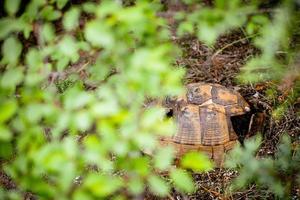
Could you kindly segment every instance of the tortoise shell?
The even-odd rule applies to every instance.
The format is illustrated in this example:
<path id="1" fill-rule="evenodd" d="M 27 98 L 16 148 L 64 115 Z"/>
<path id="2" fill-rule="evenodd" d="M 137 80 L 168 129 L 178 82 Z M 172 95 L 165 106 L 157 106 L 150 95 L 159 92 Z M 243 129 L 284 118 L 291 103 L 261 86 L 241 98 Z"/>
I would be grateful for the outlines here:
<path id="1" fill-rule="evenodd" d="M 165 106 L 172 110 L 178 129 L 178 131 L 171 137 L 164 137 L 159 140 L 162 145 L 173 145 L 176 150 L 178 158 L 188 151 L 192 150 L 205 152 L 208 156 L 214 160 L 217 166 L 221 166 L 223 162 L 224 153 L 233 148 L 237 141 L 237 136 L 232 126 L 230 118 L 232 116 L 241 115 L 251 110 L 250 109 L 248 104 L 240 94 L 223 86 L 217 84 L 197 83 L 187 85 L 187 90 L 186 95 L 175 98 L 166 98 Z"/>

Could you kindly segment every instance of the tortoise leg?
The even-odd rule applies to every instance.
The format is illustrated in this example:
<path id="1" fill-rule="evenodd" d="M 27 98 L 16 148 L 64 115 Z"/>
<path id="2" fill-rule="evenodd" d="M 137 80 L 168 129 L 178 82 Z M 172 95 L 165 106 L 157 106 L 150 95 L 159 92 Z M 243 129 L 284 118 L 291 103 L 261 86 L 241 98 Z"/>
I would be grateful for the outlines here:
<path id="1" fill-rule="evenodd" d="M 235 145 L 236 145 L 240 143 L 236 140 L 232 140 L 234 141 L 230 141 L 224 144 L 225 152 L 227 152 L 235 147 Z"/>
<path id="2" fill-rule="evenodd" d="M 199 145 L 197 150 L 200 152 L 204 153 L 205 154 L 211 159 L 213 158 L 213 151 L 212 146 L 205 146 Z"/>
<path id="3" fill-rule="evenodd" d="M 216 145 L 218 146 L 213 146 L 213 159 L 217 168 L 219 168 L 223 166 L 224 162 L 224 158 L 225 150 L 224 145 Z"/>
<path id="4" fill-rule="evenodd" d="M 233 127 L 230 117 L 228 117 L 226 118 L 229 132 L 229 138 L 230 140 L 234 140 L 238 139 L 238 137 L 233 128 Z"/>

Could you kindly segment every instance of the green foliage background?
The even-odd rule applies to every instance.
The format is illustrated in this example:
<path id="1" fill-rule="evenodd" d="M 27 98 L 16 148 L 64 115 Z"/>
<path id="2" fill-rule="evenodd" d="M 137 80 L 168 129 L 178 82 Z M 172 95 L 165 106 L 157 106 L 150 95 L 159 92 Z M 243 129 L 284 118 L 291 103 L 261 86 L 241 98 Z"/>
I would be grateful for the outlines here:
<path id="1" fill-rule="evenodd" d="M 172 184 L 178 191 L 191 193 L 195 190 L 191 175 L 184 169 L 189 169 L 200 172 L 211 169 L 211 163 L 200 153 L 189 153 L 183 160 L 181 169 L 172 167 L 174 151 L 171 147 L 156 148 L 158 135 L 171 135 L 175 129 L 173 122 L 164 118 L 164 110 L 159 107 L 145 107 L 146 100 L 163 98 L 168 95 L 176 95 L 183 91 L 182 84 L 184 69 L 171 66 L 180 55 L 180 51 L 170 40 L 170 33 L 164 20 L 155 14 L 163 8 L 159 1 L 141 0 L 130 6 L 124 6 L 121 1 L 102 1 L 98 3 L 91 1 L 74 5 L 66 0 L 32 0 L 24 6 L 20 0 L 5 0 L 4 5 L 6 15 L 0 19 L 1 58 L 0 69 L 0 146 L 1 168 L 18 184 L 18 189 L 9 191 L 1 189 L 0 196 L 6 199 L 21 199 L 24 191 L 30 191 L 41 199 L 131 199 L 143 193 L 148 188 L 156 196 L 167 196 Z M 194 34 L 202 41 L 212 46 L 219 35 L 236 28 L 244 27 L 249 37 L 253 37 L 254 44 L 261 50 L 261 54 L 250 59 L 243 69 L 239 79 L 248 82 L 260 81 L 270 79 L 280 79 L 289 68 L 283 66 L 293 63 L 297 50 L 291 48 L 289 38 L 294 34 L 293 29 L 297 24 L 296 1 L 284 1 L 275 9 L 271 17 L 258 12 L 259 1 L 227 1 L 215 0 L 215 7 L 203 7 L 195 1 L 188 0 L 185 4 L 198 8 L 189 13 L 179 13 L 177 18 L 180 22 L 177 31 L 179 35 Z M 276 55 L 278 50 L 286 50 L 289 56 L 279 60 Z M 160 171 L 170 170 L 170 176 L 168 180 L 160 176 Z M 143 154 L 141 150 L 153 151 L 153 158 Z M 82 57 L 91 58 L 86 61 Z"/>

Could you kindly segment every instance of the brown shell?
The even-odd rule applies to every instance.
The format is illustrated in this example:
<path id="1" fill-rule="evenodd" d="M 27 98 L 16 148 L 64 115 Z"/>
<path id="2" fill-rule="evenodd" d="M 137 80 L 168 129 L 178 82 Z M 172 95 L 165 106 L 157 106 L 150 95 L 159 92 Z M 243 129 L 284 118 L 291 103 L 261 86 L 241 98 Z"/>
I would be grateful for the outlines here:
<path id="1" fill-rule="evenodd" d="M 249 110 L 249 106 L 240 94 L 223 86 L 216 84 L 209 84 L 197 83 L 188 85 L 186 95 L 174 99 L 167 105 L 170 105 L 177 123 L 178 129 L 177 133 L 168 138 L 165 137 L 161 139 L 161 144 L 166 145 L 173 144 L 177 152 L 177 156 L 179 157 L 187 151 L 194 150 L 206 152 L 215 162 L 218 167 L 222 165 L 224 153 L 232 148 L 237 141 L 237 136 L 232 127 L 230 117 L 243 114 Z"/>

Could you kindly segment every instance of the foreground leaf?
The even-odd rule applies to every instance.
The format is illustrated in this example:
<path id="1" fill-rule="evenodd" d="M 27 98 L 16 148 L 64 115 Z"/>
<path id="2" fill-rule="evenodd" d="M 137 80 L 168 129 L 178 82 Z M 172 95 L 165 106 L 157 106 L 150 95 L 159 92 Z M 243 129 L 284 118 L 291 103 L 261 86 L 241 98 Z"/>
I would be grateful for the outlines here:
<path id="1" fill-rule="evenodd" d="M 196 172 L 201 172 L 210 170 L 213 168 L 213 164 L 212 163 L 207 156 L 202 153 L 198 152 L 190 152 L 186 154 L 185 154 L 181 161 L 181 166 L 185 168 L 190 169 Z"/>

